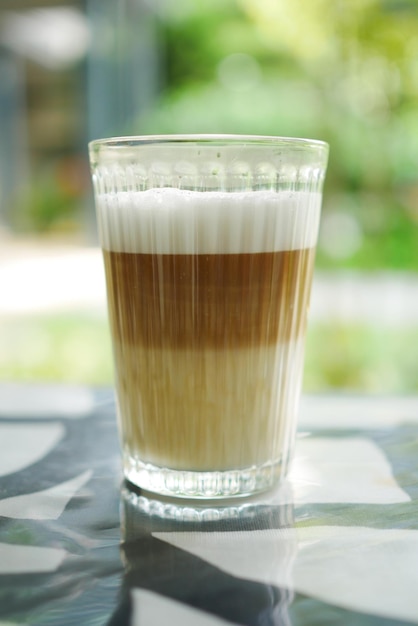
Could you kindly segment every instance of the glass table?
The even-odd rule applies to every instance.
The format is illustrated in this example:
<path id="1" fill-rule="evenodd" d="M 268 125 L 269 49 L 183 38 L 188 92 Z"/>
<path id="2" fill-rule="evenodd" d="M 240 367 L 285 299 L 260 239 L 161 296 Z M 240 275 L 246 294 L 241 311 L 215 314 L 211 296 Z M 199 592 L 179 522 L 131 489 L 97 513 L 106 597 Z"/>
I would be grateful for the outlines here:
<path id="1" fill-rule="evenodd" d="M 54 385 L 24 385 L 4 383 L 0 385 L 0 625 L 57 625 L 210 626 L 233 624 L 251 626 L 284 625 L 295 626 L 336 624 L 382 626 L 418 622 L 418 397 L 400 397 L 331 395 L 303 397 L 295 458 L 288 481 L 271 492 L 250 499 L 200 505 L 192 502 L 163 500 L 128 488 L 122 479 L 113 391 Z"/>

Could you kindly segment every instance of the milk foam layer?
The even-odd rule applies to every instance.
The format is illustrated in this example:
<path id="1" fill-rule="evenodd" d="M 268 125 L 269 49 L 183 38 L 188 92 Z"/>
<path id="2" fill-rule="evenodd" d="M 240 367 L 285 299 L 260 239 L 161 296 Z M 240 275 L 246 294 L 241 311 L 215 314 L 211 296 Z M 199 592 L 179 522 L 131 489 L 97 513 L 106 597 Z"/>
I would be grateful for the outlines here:
<path id="1" fill-rule="evenodd" d="M 117 252 L 167 254 L 205 254 L 251 252 L 267 252 L 310 248 L 316 245 L 319 223 L 321 199 L 321 193 L 288 191 L 222 192 L 202 192 L 165 188 L 161 188 L 138 192 L 118 192 L 98 195 L 96 199 L 101 244 L 105 249 Z"/>

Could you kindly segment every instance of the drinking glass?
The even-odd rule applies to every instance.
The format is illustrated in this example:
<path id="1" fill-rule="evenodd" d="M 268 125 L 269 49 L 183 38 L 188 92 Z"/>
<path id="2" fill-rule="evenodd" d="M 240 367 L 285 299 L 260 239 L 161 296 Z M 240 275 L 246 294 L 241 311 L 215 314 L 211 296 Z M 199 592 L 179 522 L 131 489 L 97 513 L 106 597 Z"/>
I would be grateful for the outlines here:
<path id="1" fill-rule="evenodd" d="M 328 144 L 316 140 L 273 137 L 221 135 L 118 137 L 93 141 L 89 146 L 99 234 L 104 260 L 110 326 L 113 350 L 118 419 L 125 477 L 131 484 L 154 493 L 191 498 L 221 498 L 247 495 L 267 489 L 285 475 L 293 452 L 302 379 L 305 335 L 324 180 L 328 155 Z"/>

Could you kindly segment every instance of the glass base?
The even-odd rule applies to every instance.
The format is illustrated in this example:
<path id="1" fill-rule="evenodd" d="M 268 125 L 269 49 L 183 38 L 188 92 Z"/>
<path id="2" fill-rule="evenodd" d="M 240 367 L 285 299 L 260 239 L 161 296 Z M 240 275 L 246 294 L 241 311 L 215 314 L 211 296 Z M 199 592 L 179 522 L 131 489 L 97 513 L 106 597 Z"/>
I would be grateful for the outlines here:
<path id="1" fill-rule="evenodd" d="M 156 494 L 173 497 L 193 499 L 217 499 L 248 496 L 259 492 L 268 490 L 284 476 L 285 470 L 281 462 L 269 463 L 259 467 L 255 466 L 237 470 L 215 471 L 195 471 L 177 470 L 146 464 L 129 456 L 124 458 L 124 471 L 126 479 L 135 486 Z"/>

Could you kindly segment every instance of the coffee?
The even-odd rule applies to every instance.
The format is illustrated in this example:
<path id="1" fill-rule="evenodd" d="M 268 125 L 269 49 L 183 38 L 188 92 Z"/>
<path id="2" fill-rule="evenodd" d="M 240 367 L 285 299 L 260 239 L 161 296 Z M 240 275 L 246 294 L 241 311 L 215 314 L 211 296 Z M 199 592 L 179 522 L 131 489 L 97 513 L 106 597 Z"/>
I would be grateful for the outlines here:
<path id="1" fill-rule="evenodd" d="M 97 196 L 97 209 L 104 256 L 116 375 L 116 383 L 125 462 L 131 469 L 133 483 L 139 466 L 146 464 L 190 471 L 219 471 L 287 462 L 287 441 L 293 437 L 298 390 L 301 383 L 304 337 L 320 209 L 320 194 L 288 191 L 222 192 L 197 192 L 165 188 L 146 191 Z"/>
<path id="2" fill-rule="evenodd" d="M 110 304 L 113 334 L 117 341 L 141 349 L 210 349 L 221 350 L 269 345 L 296 340 L 304 333 L 307 303 L 303 287 L 311 278 L 314 250 L 309 248 L 302 250 L 243 254 L 175 255 L 146 254 L 104 251 L 104 256 L 108 288 L 111 295 Z"/>

